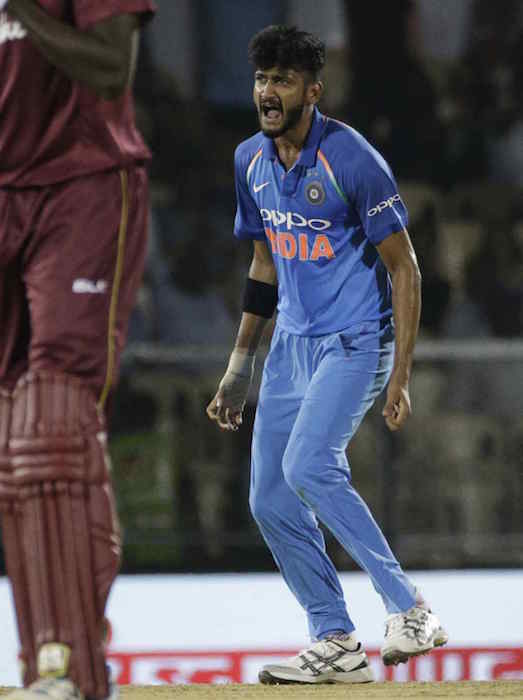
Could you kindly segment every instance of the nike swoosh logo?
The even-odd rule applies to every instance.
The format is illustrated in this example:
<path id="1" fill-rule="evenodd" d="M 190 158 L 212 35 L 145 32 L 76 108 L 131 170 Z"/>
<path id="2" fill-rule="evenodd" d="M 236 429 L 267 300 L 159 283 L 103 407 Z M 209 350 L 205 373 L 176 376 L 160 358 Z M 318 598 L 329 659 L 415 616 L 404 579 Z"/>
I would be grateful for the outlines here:
<path id="1" fill-rule="evenodd" d="M 254 184 L 253 187 L 255 193 L 257 193 L 262 189 L 269 184 L 269 182 L 265 182 L 259 185 Z"/>

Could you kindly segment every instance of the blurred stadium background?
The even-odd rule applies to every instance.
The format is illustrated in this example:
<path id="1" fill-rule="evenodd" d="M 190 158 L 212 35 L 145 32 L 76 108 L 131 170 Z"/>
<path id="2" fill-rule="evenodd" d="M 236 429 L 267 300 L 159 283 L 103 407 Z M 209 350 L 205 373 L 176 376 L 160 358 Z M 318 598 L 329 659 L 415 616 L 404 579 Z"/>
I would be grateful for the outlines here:
<path id="1" fill-rule="evenodd" d="M 223 372 L 239 318 L 241 291 L 252 249 L 233 240 L 234 195 L 232 157 L 237 143 L 258 129 L 251 98 L 252 71 L 246 59 L 247 42 L 253 33 L 269 23 L 289 22 L 319 34 L 329 47 L 322 110 L 359 128 L 391 163 L 410 212 L 410 230 L 422 269 L 424 305 L 412 389 L 414 414 L 402 434 L 390 435 L 383 426 L 380 401 L 364 422 L 349 451 L 355 483 L 368 502 L 406 569 L 521 569 L 523 562 L 523 5 L 519 0 L 292 0 L 158 0 L 160 15 L 144 32 L 135 92 L 140 126 L 155 156 L 152 165 L 151 237 L 146 274 L 130 329 L 129 343 L 114 404 L 111 446 L 119 510 L 125 534 L 124 573 L 268 572 L 276 570 L 248 512 L 249 442 L 257 392 L 253 391 L 241 432 L 223 435 L 206 419 L 205 408 Z M 331 537 L 327 542 L 339 571 L 351 572 L 356 566 Z M 523 638 L 519 670 L 523 674 Z"/>
<path id="2" fill-rule="evenodd" d="M 390 160 L 410 211 L 410 230 L 422 268 L 424 304 L 413 387 L 414 416 L 404 433 L 391 437 L 383 427 L 379 405 L 364 423 L 350 449 L 354 478 L 407 567 L 521 567 L 523 560 L 523 6 L 520 0 L 396 0 L 384 3 L 380 0 L 257 0 L 159 0 L 160 16 L 144 33 L 136 91 L 141 127 L 154 153 L 150 251 L 145 281 L 131 326 L 130 343 L 115 404 L 112 449 L 121 516 L 126 532 L 125 571 L 273 571 L 274 565 L 248 513 L 249 439 L 256 395 L 254 391 L 244 427 L 237 435 L 219 434 L 203 411 L 222 373 L 240 315 L 239 304 L 251 248 L 231 237 L 234 206 L 232 157 L 235 144 L 258 129 L 251 98 L 252 70 L 245 57 L 249 37 L 267 23 L 288 22 L 319 33 L 328 45 L 324 111 L 357 126 Z M 340 569 L 353 569 L 353 562 L 331 541 L 332 554 Z"/>

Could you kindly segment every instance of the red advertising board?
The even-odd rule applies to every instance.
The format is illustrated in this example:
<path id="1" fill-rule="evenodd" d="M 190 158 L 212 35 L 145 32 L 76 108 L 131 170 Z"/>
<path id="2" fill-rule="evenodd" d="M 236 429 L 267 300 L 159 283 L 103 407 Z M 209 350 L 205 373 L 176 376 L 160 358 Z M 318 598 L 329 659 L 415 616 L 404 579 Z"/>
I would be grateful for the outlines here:
<path id="1" fill-rule="evenodd" d="M 266 663 L 275 662 L 298 652 L 294 649 L 283 650 L 263 649 L 259 650 L 204 651 L 110 652 L 109 656 L 114 675 L 120 684 L 150 684 L 243 683 L 256 682 L 257 670 Z M 451 681 L 470 680 L 523 679 L 523 647 L 491 647 L 441 648 L 428 655 L 411 659 L 408 664 L 387 668 L 382 665 L 378 649 L 367 650 L 377 681 Z"/>

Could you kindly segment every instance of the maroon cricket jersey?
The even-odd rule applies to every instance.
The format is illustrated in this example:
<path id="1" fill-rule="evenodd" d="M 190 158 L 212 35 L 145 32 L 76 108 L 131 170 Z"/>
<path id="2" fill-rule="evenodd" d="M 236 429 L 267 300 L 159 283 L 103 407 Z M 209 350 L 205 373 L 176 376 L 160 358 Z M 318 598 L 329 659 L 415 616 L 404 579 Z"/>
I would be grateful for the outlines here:
<path id="1" fill-rule="evenodd" d="M 150 154 L 135 126 L 133 99 L 130 90 L 114 102 L 103 100 L 87 87 L 72 81 L 45 59 L 29 39 L 22 24 L 4 12 L 0 12 L 0 186 L 24 187 L 49 185 L 80 176 L 133 164 L 148 159 Z M 45 11 L 57 19 L 84 30 L 96 23 L 117 15 L 129 13 L 143 15 L 144 19 L 156 10 L 153 0 L 35 0 Z"/>

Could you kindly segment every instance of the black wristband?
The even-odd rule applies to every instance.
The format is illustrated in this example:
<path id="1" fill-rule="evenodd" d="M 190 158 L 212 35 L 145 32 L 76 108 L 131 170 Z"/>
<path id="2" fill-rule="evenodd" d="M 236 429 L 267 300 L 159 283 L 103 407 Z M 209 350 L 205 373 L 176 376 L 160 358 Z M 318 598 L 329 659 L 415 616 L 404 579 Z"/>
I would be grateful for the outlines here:
<path id="1" fill-rule="evenodd" d="M 247 277 L 243 299 L 243 311 L 269 319 L 272 317 L 278 301 L 278 289 L 276 285 L 266 283 Z"/>

